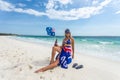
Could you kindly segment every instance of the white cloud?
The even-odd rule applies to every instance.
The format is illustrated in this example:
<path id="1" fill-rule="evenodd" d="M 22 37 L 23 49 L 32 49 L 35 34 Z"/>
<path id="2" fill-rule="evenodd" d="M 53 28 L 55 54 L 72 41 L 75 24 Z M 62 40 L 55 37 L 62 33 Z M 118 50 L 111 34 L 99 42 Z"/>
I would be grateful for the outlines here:
<path id="1" fill-rule="evenodd" d="M 17 5 L 21 7 L 25 7 L 26 5 L 22 3 L 18 3 Z"/>
<path id="2" fill-rule="evenodd" d="M 67 6 L 67 4 L 72 4 L 72 0 L 48 0 L 48 4 L 46 5 L 46 9 L 53 9 L 54 8 L 55 9 L 59 7 L 60 7 L 64 6 L 62 5 Z M 58 3 L 62 4 L 59 6 L 56 4 Z"/>
<path id="3" fill-rule="evenodd" d="M 31 9 L 24 9 L 20 8 L 16 8 L 14 9 L 13 10 L 13 11 L 21 13 L 26 13 L 31 15 L 40 16 L 45 15 L 45 13 L 41 12 Z"/>
<path id="4" fill-rule="evenodd" d="M 99 13 L 99 9 L 101 8 L 95 7 L 83 7 L 85 8 L 73 9 L 69 11 L 57 11 L 53 9 L 47 10 L 47 15 L 52 19 L 56 19 L 69 20 L 75 20 L 83 18 L 88 18 L 92 16 L 90 15 L 94 15 Z"/>
<path id="5" fill-rule="evenodd" d="M 105 0 L 102 2 L 98 4 L 100 5 L 96 6 L 87 7 L 75 8 L 68 11 L 62 10 L 57 10 L 55 9 L 56 3 L 54 0 L 49 0 L 48 4 L 46 5 L 46 9 L 47 8 L 45 12 L 41 12 L 31 9 L 27 9 L 17 8 L 11 4 L 2 0 L 0 0 L 0 10 L 8 11 L 12 11 L 22 13 L 24 13 L 37 16 L 45 16 L 43 15 L 47 16 L 52 19 L 68 20 L 75 20 L 83 18 L 89 18 L 94 15 L 99 14 L 100 14 L 101 10 L 107 5 L 109 4 L 111 0 Z M 68 4 L 70 0 L 64 0 L 67 2 L 65 3 L 63 4 Z"/>
<path id="6" fill-rule="evenodd" d="M 110 6 L 115 9 L 120 9 L 120 0 L 112 0 Z"/>
<path id="7" fill-rule="evenodd" d="M 112 1 L 110 0 L 106 0 L 104 1 L 99 5 L 102 7 L 106 6 L 107 5 Z"/>
<path id="8" fill-rule="evenodd" d="M 25 13 L 37 16 L 47 15 L 45 13 L 41 12 L 31 9 L 27 9 L 17 8 L 11 4 L 2 0 L 0 0 L 0 10 L 7 11 L 12 11 L 21 13 Z"/>
<path id="9" fill-rule="evenodd" d="M 0 10 L 9 11 L 13 11 L 11 10 L 15 7 L 13 5 L 9 3 L 2 0 L 0 0 Z"/>
<path id="10" fill-rule="evenodd" d="M 92 5 L 96 5 L 100 2 L 97 0 L 93 0 L 92 3 Z"/>
<path id="11" fill-rule="evenodd" d="M 106 0 L 104 1 L 98 4 L 100 5 L 97 6 L 85 7 L 74 9 L 68 10 L 70 11 L 58 10 L 60 11 L 53 9 L 55 8 L 53 8 L 55 4 L 52 4 L 51 2 L 52 7 L 51 5 L 51 9 L 50 7 L 46 12 L 49 18 L 50 16 L 51 19 L 55 19 L 70 20 L 75 20 L 83 18 L 88 18 L 92 16 L 100 13 L 103 8 L 111 2 L 111 0 Z"/>
<path id="12" fill-rule="evenodd" d="M 72 4 L 72 0 L 56 0 L 54 1 L 59 1 L 60 3 L 64 5 L 68 4 Z"/>
<path id="13" fill-rule="evenodd" d="M 109 6 L 115 10 L 116 11 L 115 14 L 120 14 L 120 0 L 112 0 L 111 4 Z"/>
<path id="14" fill-rule="evenodd" d="M 47 6 L 46 4 L 46 9 L 51 9 L 55 6 L 55 2 L 53 0 L 49 0 Z"/>
<path id="15" fill-rule="evenodd" d="M 116 14 L 120 14 L 120 11 L 117 11 Z"/>

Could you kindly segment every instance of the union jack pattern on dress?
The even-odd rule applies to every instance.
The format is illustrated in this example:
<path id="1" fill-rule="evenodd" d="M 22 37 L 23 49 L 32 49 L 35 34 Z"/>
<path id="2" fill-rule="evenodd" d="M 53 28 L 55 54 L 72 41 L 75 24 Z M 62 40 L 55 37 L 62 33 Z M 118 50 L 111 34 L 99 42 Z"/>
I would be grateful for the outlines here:
<path id="1" fill-rule="evenodd" d="M 64 51 L 71 54 L 72 50 L 71 46 L 66 46 L 62 49 L 64 49 Z"/>

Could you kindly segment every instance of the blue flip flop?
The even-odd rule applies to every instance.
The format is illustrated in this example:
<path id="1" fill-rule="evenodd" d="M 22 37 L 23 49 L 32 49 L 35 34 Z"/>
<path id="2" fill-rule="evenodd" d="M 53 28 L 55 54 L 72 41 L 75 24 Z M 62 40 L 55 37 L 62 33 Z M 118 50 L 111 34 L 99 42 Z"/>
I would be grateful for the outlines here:
<path id="1" fill-rule="evenodd" d="M 72 67 L 72 68 L 76 68 L 78 64 L 79 63 L 74 63 Z"/>
<path id="2" fill-rule="evenodd" d="M 76 69 L 80 69 L 83 68 L 83 65 L 80 65 L 76 67 Z"/>

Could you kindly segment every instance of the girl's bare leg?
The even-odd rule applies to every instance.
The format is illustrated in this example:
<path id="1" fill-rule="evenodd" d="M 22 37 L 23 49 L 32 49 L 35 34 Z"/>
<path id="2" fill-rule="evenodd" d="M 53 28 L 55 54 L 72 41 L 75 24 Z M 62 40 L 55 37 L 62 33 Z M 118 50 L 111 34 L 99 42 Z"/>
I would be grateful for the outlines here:
<path id="1" fill-rule="evenodd" d="M 47 70 L 51 69 L 55 67 L 57 67 L 58 63 L 59 63 L 59 59 L 56 60 L 56 61 L 51 64 L 47 66 L 37 70 L 38 71 L 34 71 L 36 72 L 34 73 L 43 72 Z"/>
<path id="2" fill-rule="evenodd" d="M 54 61 L 54 59 L 56 52 L 60 52 L 59 53 L 61 52 L 61 48 L 58 46 L 54 46 L 52 49 L 52 51 L 50 63 L 51 65 Z"/>

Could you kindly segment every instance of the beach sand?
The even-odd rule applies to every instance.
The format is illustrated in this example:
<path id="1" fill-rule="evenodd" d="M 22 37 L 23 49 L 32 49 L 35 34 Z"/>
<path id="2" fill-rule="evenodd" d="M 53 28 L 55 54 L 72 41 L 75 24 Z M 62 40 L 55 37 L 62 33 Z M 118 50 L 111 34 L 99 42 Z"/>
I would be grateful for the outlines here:
<path id="1" fill-rule="evenodd" d="M 39 73 L 34 73 L 34 71 L 40 68 L 49 64 L 51 53 L 52 45 L 49 47 L 45 45 L 36 44 L 22 41 L 16 40 L 9 37 L 1 36 L 0 37 L 0 80 L 120 80 L 120 62 L 109 60 L 91 56 L 80 54 L 82 53 L 75 53 L 75 58 L 71 64 L 70 64 L 68 69 L 63 69 L 59 67 L 54 68 L 54 69 Z M 84 65 L 84 68 L 77 70 L 73 68 L 72 69 L 72 64 L 75 63 L 76 61 L 79 65 L 80 64 Z"/>

